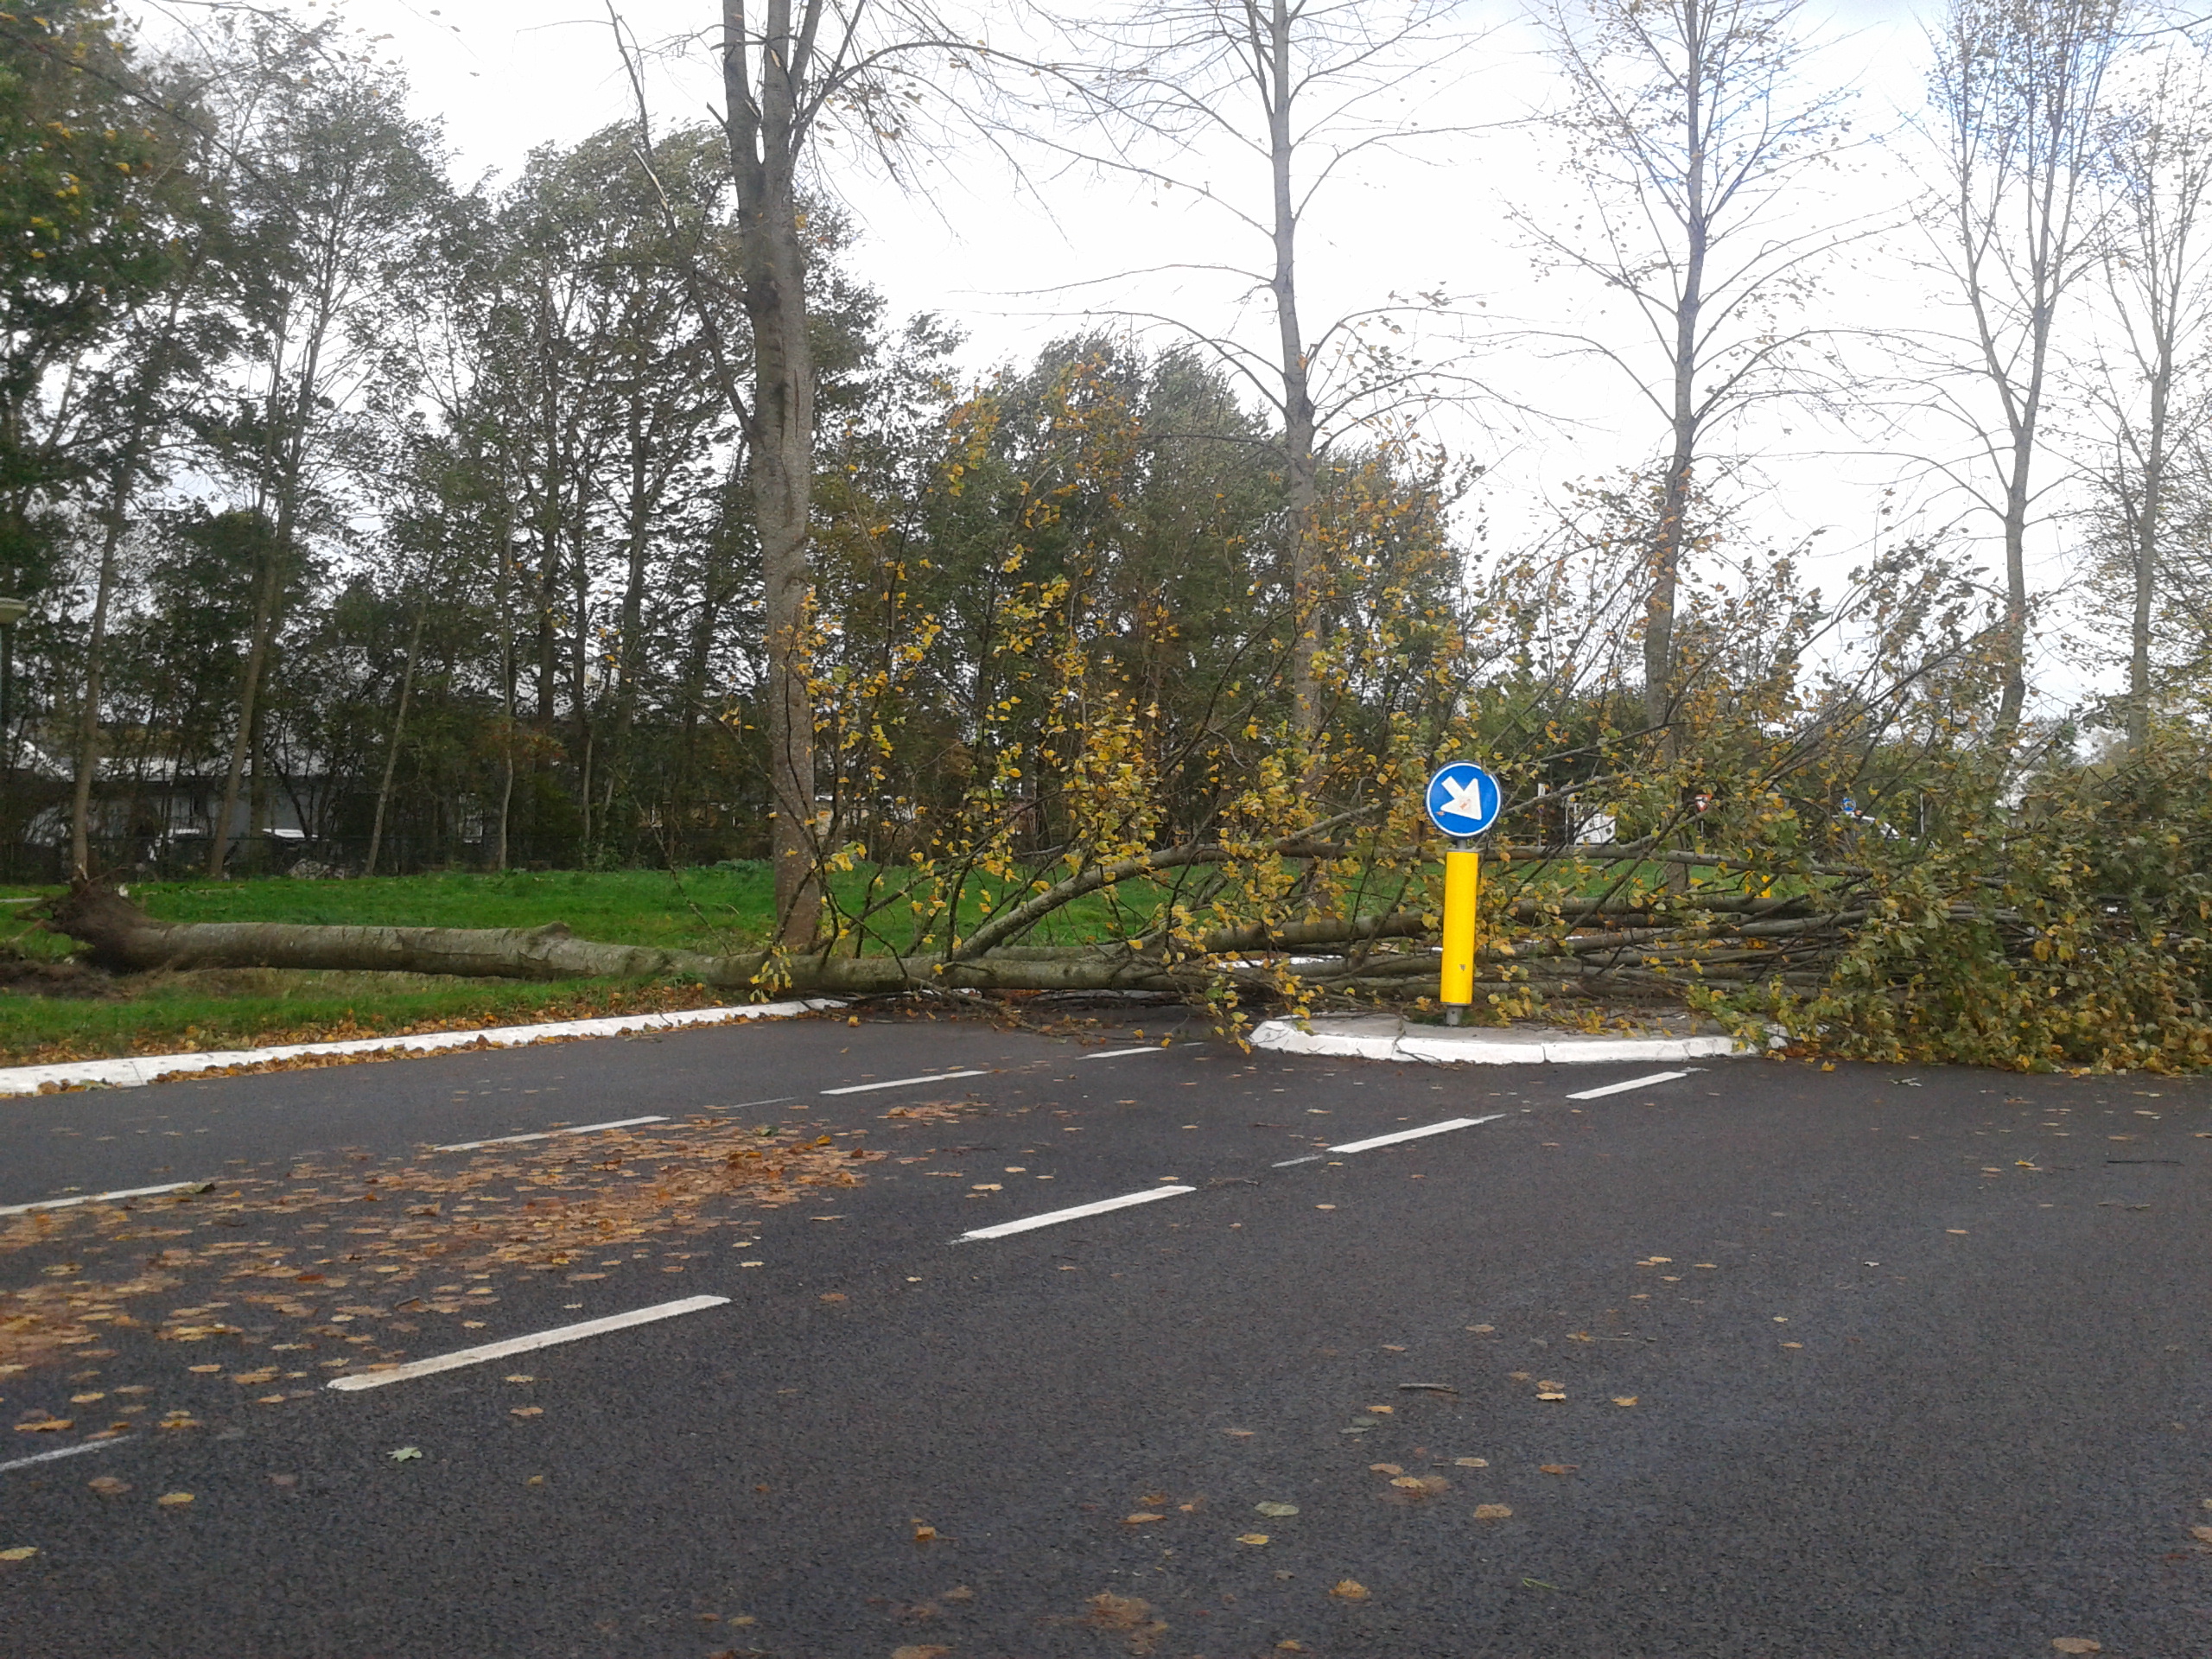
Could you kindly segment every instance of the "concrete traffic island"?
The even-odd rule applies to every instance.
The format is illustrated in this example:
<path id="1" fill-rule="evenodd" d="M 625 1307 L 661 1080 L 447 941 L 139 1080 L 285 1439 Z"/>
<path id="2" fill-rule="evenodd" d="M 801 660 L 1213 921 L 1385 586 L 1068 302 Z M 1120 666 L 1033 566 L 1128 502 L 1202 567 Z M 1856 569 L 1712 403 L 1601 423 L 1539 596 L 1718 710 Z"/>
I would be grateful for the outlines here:
<path id="1" fill-rule="evenodd" d="M 1278 1052 L 1436 1064 L 1522 1065 L 1690 1060 L 1747 1055 L 1758 1051 L 1725 1033 L 1713 1032 L 1589 1033 L 1555 1027 L 1453 1027 L 1414 1023 L 1388 1013 L 1316 1016 L 1306 1020 L 1268 1020 L 1255 1027 L 1249 1039 L 1255 1047 Z"/>

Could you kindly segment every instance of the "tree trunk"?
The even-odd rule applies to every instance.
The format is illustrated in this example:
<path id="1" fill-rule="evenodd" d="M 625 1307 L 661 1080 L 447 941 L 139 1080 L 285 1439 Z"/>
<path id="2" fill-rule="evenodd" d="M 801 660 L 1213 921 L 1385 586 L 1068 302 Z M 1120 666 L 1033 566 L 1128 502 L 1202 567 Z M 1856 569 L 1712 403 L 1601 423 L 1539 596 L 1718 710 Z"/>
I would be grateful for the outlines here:
<path id="1" fill-rule="evenodd" d="M 1292 173 L 1297 139 L 1291 124 L 1297 72 L 1291 58 L 1293 17 L 1288 0 L 1273 0 L 1264 43 L 1254 42 L 1265 63 L 1262 89 L 1268 115 L 1273 212 L 1274 273 L 1271 284 L 1277 317 L 1285 447 L 1294 729 L 1301 742 L 1311 744 L 1320 734 L 1324 712 L 1317 668 L 1322 618 L 1316 563 L 1315 512 L 1318 493 L 1316 416 L 1311 391 L 1311 366 L 1302 332 L 1296 291 L 1296 238 L 1298 218 Z"/>
<path id="2" fill-rule="evenodd" d="M 1700 419 L 1696 394 L 1705 270 L 1712 228 L 1707 214 L 1707 114 L 1703 96 L 1710 71 L 1700 7 L 1683 7 L 1686 68 L 1682 77 L 1685 159 L 1682 223 L 1687 239 L 1682 283 L 1675 308 L 1675 340 L 1670 343 L 1671 447 L 1663 481 L 1660 517 L 1652 538 L 1643 645 L 1647 725 L 1655 729 L 1668 728 L 1673 720 L 1675 667 L 1673 630 Z M 1670 759 L 1679 746 L 1670 738 L 1665 746 Z"/>
<path id="3" fill-rule="evenodd" d="M 103 694 L 102 664 L 108 620 L 116 582 L 118 556 L 125 521 L 125 512 L 138 462 L 136 442 L 116 464 L 104 524 L 94 605 L 89 624 L 83 692 L 75 747 L 71 817 L 71 875 L 73 880 L 88 875 L 90 799 L 99 761 L 100 699 Z"/>
<path id="4" fill-rule="evenodd" d="M 427 595 L 418 600 L 405 661 L 400 695 L 374 811 L 372 831 L 363 872 L 365 877 L 375 875 L 388 804 L 416 673 L 427 607 Z"/>
<path id="5" fill-rule="evenodd" d="M 801 949 L 816 938 L 822 905 L 815 807 L 816 752 L 806 633 L 810 604 L 810 514 L 814 432 L 814 392 L 796 183 L 799 120 L 792 54 L 811 50 L 811 39 L 791 32 L 788 4 L 771 5 L 757 92 L 747 77 L 747 35 L 743 0 L 724 0 L 724 72 L 731 165 L 736 187 L 742 303 L 752 326 L 753 382 L 750 411 L 754 502 L 765 591 L 766 683 L 764 695 L 772 820 L 771 844 L 779 941 Z"/>
<path id="6" fill-rule="evenodd" d="M 210 856 L 207 874 L 210 880 L 222 880 L 245 762 L 257 728 L 257 699 L 273 621 L 276 594 L 280 583 L 281 546 L 273 544 L 265 548 L 250 646 L 240 696 L 238 728 L 232 744 L 224 792 L 212 830 Z"/>

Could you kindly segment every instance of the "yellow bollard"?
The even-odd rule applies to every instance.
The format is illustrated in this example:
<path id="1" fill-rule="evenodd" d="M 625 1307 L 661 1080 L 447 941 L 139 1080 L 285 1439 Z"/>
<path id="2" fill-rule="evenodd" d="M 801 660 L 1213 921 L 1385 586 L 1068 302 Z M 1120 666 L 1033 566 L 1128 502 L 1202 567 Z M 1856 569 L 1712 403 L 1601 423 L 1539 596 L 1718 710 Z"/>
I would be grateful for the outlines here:
<path id="1" fill-rule="evenodd" d="M 1459 1009 L 1471 1004 L 1473 993 L 1477 912 L 1479 891 L 1480 854 L 1475 850 L 1448 850 L 1445 857 L 1445 893 L 1440 1000 L 1446 1008 L 1448 1022 L 1457 1024 Z"/>

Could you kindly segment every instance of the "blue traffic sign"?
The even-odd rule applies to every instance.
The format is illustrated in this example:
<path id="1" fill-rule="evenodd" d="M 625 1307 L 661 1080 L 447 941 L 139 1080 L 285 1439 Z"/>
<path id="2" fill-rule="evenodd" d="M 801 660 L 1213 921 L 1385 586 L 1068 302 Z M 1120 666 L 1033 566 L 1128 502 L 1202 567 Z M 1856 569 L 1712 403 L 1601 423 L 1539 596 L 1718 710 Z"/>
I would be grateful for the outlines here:
<path id="1" fill-rule="evenodd" d="M 1502 798 L 1497 782 L 1488 772 L 1472 762 L 1451 763 L 1438 769 L 1428 783 L 1426 799 L 1427 810 L 1433 823 L 1446 835 L 1457 838 L 1472 837 L 1488 829 L 1499 814 Z"/>

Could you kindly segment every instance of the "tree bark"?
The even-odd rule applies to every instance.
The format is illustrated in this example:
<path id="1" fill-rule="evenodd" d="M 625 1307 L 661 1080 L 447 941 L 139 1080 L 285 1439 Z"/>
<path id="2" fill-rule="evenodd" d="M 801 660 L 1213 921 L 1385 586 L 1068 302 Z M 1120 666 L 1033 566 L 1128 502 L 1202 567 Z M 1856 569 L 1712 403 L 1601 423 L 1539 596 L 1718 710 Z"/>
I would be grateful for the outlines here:
<path id="1" fill-rule="evenodd" d="M 416 673 L 427 607 L 427 595 L 418 600 L 405 661 L 400 695 L 374 811 L 372 831 L 363 872 L 365 877 L 375 875 L 388 804 Z"/>
<path id="2" fill-rule="evenodd" d="M 779 940 L 789 948 L 804 948 L 817 933 L 822 901 L 817 828 L 815 730 L 806 639 L 810 600 L 810 519 L 815 410 L 796 173 L 805 117 L 799 105 L 804 61 L 814 50 L 819 5 L 807 0 L 795 30 L 791 0 L 768 0 L 760 38 L 749 41 L 744 0 L 724 0 L 723 64 L 729 156 L 735 186 L 741 302 L 751 324 L 753 387 L 747 423 L 753 466 L 753 497 L 764 582 L 766 670 L 764 701 L 772 819 L 771 847 Z"/>
<path id="3" fill-rule="evenodd" d="M 1294 634 L 1292 653 L 1294 729 L 1302 742 L 1311 743 L 1319 734 L 1322 722 L 1321 695 L 1317 671 L 1320 623 L 1314 522 L 1318 495 L 1317 422 L 1311 386 L 1311 366 L 1301 326 L 1296 291 L 1296 238 L 1299 221 L 1292 173 L 1297 140 L 1291 124 L 1297 75 L 1291 57 L 1294 16 L 1288 0 L 1274 0 L 1263 29 L 1256 6 L 1247 12 L 1255 66 L 1265 65 L 1261 88 L 1268 120 L 1272 192 L 1274 270 L 1271 286 L 1276 311 L 1285 442 L 1288 556 Z"/>

